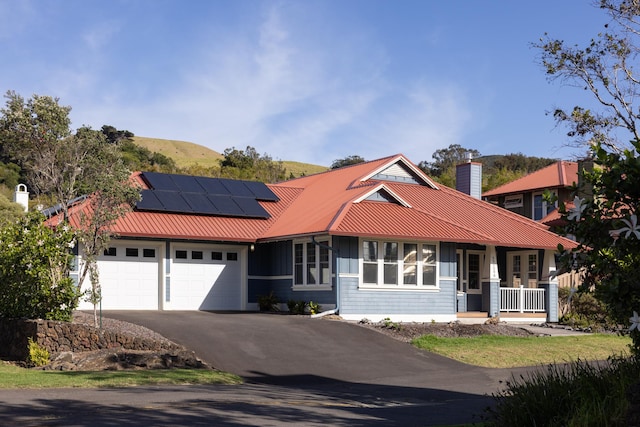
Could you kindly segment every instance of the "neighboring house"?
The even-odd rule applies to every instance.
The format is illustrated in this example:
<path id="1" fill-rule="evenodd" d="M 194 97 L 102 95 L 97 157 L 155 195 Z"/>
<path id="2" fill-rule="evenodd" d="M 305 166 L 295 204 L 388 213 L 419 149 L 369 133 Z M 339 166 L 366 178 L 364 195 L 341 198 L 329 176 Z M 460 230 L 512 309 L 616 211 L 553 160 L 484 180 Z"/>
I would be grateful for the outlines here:
<path id="1" fill-rule="evenodd" d="M 491 203 L 536 221 L 540 221 L 557 208 L 559 202 L 549 203 L 543 196 L 545 189 L 557 196 L 557 200 L 566 202 L 572 200 L 571 187 L 578 182 L 578 162 L 560 161 L 513 181 L 483 193 L 482 198 Z"/>
<path id="2" fill-rule="evenodd" d="M 258 310 L 258 297 L 274 292 L 285 309 L 287 300 L 315 301 L 325 310 L 334 310 L 348 320 L 449 321 L 468 316 L 499 316 L 504 320 L 557 320 L 557 286 L 554 256 L 558 242 L 570 247 L 574 243 L 551 232 L 545 226 L 461 192 L 437 185 L 401 154 L 274 184 L 141 172 L 134 176 L 142 188 L 142 199 L 135 209 L 114 226 L 119 236 L 99 260 L 103 309 L 169 310 Z M 468 177 L 470 193 L 479 193 L 478 163 L 461 164 L 460 175 Z M 72 211 L 72 221 L 77 221 L 84 204 L 80 202 Z"/>

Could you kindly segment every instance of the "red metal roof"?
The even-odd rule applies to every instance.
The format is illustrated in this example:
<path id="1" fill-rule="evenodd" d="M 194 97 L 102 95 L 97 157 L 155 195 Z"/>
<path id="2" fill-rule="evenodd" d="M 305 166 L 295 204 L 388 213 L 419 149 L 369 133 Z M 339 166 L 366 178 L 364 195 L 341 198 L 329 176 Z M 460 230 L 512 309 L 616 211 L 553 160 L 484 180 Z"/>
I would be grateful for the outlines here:
<path id="1" fill-rule="evenodd" d="M 280 200 L 276 202 L 260 202 L 270 215 L 270 219 L 259 219 L 134 211 L 129 213 L 116 224 L 114 231 L 122 237 L 135 237 L 248 242 L 274 240 L 321 233 L 326 234 L 416 240 L 463 242 L 513 247 L 555 249 L 559 243 L 569 246 L 574 243 L 549 231 L 546 226 L 447 187 L 438 187 L 414 165 L 401 154 L 271 185 L 268 186 Z M 388 181 L 376 178 L 376 174 L 388 168 L 404 170 L 413 182 Z M 383 191 L 391 200 L 370 200 L 368 196 L 377 191 Z M 76 209 L 72 221 L 78 224 L 78 210 L 87 210 L 87 203 Z"/>
<path id="2" fill-rule="evenodd" d="M 578 162 L 560 161 L 513 181 L 483 193 L 483 197 L 519 193 L 545 189 L 571 187 L 578 179 Z"/>

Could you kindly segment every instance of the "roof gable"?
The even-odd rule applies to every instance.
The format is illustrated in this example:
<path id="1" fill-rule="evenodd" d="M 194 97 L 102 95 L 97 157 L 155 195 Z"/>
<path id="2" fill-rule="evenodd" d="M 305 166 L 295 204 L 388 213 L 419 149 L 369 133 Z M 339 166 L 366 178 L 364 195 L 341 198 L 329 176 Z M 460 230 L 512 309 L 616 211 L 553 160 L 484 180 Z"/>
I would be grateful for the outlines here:
<path id="1" fill-rule="evenodd" d="M 422 171 L 410 162 L 403 156 L 399 155 L 362 177 L 359 181 L 364 182 L 371 180 L 389 181 L 409 183 L 422 185 L 426 185 L 434 189 L 438 188 Z"/>

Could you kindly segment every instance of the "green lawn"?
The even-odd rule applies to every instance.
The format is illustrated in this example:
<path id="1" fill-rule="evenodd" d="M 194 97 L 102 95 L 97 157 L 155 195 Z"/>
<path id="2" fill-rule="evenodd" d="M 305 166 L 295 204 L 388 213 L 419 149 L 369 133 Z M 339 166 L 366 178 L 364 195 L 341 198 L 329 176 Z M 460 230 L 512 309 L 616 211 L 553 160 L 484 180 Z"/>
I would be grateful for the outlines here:
<path id="1" fill-rule="evenodd" d="M 5 362 L 0 362 L 0 389 L 17 388 L 60 388 L 83 387 L 87 388 L 102 387 L 123 387 L 147 385 L 155 385 L 218 384 L 238 384 L 242 382 L 241 378 L 235 375 L 219 371 L 202 369 L 179 369 L 120 371 L 81 372 L 77 371 L 44 371 L 21 368 Z"/>
<path id="2" fill-rule="evenodd" d="M 484 367 L 499 368 L 507 368 L 566 362 L 578 360 L 605 360 L 610 356 L 615 355 L 628 354 L 628 346 L 631 342 L 630 338 L 607 334 L 588 334 L 590 335 L 555 337 L 514 337 L 489 335 L 470 338 L 441 338 L 430 335 L 423 336 L 412 341 L 415 346 L 465 363 Z"/>

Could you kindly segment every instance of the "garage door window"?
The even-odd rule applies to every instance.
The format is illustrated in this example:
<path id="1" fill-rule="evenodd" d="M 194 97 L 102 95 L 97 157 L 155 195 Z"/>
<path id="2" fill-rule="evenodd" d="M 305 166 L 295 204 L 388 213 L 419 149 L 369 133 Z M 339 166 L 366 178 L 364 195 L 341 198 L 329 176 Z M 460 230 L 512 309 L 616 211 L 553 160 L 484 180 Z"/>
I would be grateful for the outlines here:
<path id="1" fill-rule="evenodd" d="M 185 250 L 176 250 L 175 254 L 175 258 L 178 259 L 187 259 L 187 251 Z"/>
<path id="2" fill-rule="evenodd" d="M 221 252 L 215 251 L 211 253 L 211 259 L 214 260 L 220 261 L 223 260 L 223 253 Z"/>
<path id="3" fill-rule="evenodd" d="M 238 254 L 235 252 L 228 252 L 227 255 L 227 260 L 230 261 L 237 261 L 238 259 Z"/>
<path id="4" fill-rule="evenodd" d="M 138 248 L 126 248 L 126 256 L 129 257 L 138 257 Z"/>
<path id="5" fill-rule="evenodd" d="M 203 252 L 201 251 L 192 251 L 192 259 L 197 260 L 202 260 L 203 258 Z"/>
<path id="6" fill-rule="evenodd" d="M 114 247 L 110 247 L 104 250 L 104 256 L 111 256 L 115 257 L 117 254 L 116 248 Z"/>
<path id="7" fill-rule="evenodd" d="M 155 258 L 155 249 L 143 249 L 143 257 L 148 258 Z"/>

